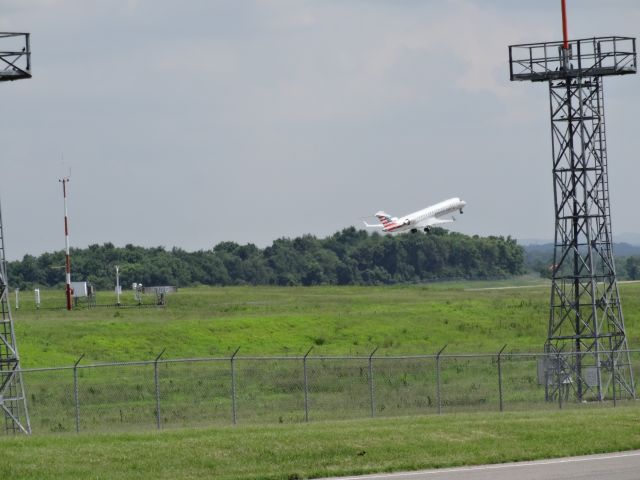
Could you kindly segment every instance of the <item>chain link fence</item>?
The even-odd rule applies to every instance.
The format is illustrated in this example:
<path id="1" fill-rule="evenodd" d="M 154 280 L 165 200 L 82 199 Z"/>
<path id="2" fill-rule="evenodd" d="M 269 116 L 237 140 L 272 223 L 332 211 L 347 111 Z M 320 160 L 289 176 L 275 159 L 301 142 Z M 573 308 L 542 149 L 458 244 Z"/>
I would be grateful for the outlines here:
<path id="1" fill-rule="evenodd" d="M 598 393 L 576 398 L 571 375 L 548 369 L 551 363 L 545 354 L 521 353 L 477 354 L 444 354 L 409 356 L 367 356 L 323 357 L 307 355 L 295 357 L 241 357 L 236 353 L 227 358 L 163 359 L 162 354 L 152 361 L 85 365 L 79 360 L 74 366 L 22 370 L 33 433 L 155 429 L 237 424 L 287 423 L 371 417 L 490 411 L 517 411 L 540 409 L 611 407 L 635 401 L 635 388 L 630 392 L 614 386 L 615 382 L 600 385 Z M 620 357 L 630 358 L 632 370 L 640 371 L 640 350 L 631 350 Z"/>

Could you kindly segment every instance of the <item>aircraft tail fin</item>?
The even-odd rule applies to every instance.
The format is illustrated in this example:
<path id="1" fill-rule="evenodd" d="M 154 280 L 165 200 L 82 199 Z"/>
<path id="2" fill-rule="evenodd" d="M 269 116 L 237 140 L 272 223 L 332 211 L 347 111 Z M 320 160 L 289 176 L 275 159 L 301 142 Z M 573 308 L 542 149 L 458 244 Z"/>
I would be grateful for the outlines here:
<path id="1" fill-rule="evenodd" d="M 394 223 L 395 219 L 393 218 L 388 214 L 383 211 L 378 211 L 375 215 L 378 219 L 384 228 Z"/>

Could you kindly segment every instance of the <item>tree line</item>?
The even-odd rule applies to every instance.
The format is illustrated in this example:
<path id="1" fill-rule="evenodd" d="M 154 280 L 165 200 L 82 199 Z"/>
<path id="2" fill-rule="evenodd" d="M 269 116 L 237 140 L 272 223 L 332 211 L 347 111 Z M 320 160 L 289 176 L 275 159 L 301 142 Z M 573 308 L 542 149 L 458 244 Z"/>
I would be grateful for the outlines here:
<path id="1" fill-rule="evenodd" d="M 282 237 L 263 249 L 249 243 L 242 245 L 232 242 L 221 242 L 209 250 L 190 252 L 181 249 L 149 248 L 131 245 L 117 247 L 110 243 L 72 249 L 72 280 L 89 281 L 98 289 L 111 289 L 115 284 L 115 265 L 120 267 L 120 284 L 126 287 L 131 284 L 191 286 L 198 285 L 279 285 L 283 286 L 312 285 L 373 285 L 422 282 L 435 280 L 503 278 L 525 272 L 523 248 L 510 238 L 469 236 L 436 228 L 429 235 L 417 234 L 386 236 L 367 232 L 350 227 L 323 239 L 307 235 L 291 239 Z M 12 286 L 21 288 L 61 286 L 64 282 L 64 251 L 58 251 L 37 256 L 25 255 L 21 260 L 8 262 L 9 281 Z"/>
<path id="2" fill-rule="evenodd" d="M 613 243 L 613 249 L 615 256 L 615 265 L 616 275 L 618 279 L 627 280 L 636 280 L 640 279 L 640 254 L 638 254 L 640 247 L 634 246 L 624 243 Z M 524 247 L 524 260 L 525 268 L 530 271 L 536 273 L 545 278 L 552 278 L 554 258 L 553 252 L 554 248 L 552 244 L 545 244 L 543 245 L 529 245 Z M 565 265 L 566 274 L 571 275 L 571 263 L 569 260 Z M 598 270 L 598 262 L 596 259 L 596 270 Z"/>

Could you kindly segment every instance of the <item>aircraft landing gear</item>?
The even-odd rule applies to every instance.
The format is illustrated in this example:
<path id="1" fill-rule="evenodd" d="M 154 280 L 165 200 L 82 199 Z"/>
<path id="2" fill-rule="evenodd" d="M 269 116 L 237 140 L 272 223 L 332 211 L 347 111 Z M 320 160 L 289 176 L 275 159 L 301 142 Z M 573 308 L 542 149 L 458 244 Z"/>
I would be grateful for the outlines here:
<path id="1" fill-rule="evenodd" d="M 424 228 L 424 232 L 427 233 L 429 233 L 431 231 L 431 227 L 429 226 L 428 226 Z"/>
<path id="2" fill-rule="evenodd" d="M 410 233 L 417 233 L 417 229 L 414 228 L 414 229 L 409 230 L 412 232 Z"/>
<path id="3" fill-rule="evenodd" d="M 463 214 L 464 213 L 462 209 L 459 210 L 460 214 Z"/>

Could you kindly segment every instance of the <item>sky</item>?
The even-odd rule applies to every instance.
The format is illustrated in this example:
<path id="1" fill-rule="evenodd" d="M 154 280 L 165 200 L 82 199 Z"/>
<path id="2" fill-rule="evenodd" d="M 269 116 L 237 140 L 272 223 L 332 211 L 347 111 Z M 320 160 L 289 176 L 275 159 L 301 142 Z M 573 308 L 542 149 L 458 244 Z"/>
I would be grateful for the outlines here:
<path id="1" fill-rule="evenodd" d="M 466 0 L 143 0 L 0 0 L 0 30 L 31 32 L 33 79 L 0 83 L 0 144 L 0 189 L 7 259 L 64 249 L 62 177 L 69 174 L 69 219 L 72 247 L 105 243 L 207 249 L 224 240 L 266 246 L 277 238 L 311 234 L 322 237 L 352 225 L 360 227 L 362 218 L 382 209 L 399 216 L 456 195 L 469 204 L 450 229 L 472 235 L 508 235 L 520 239 L 552 239 L 554 227 L 548 90 L 546 85 L 509 81 L 507 45 L 561 39 L 560 1 Z M 640 106 L 640 77 L 606 78 L 605 84 L 613 233 L 638 232 L 636 197 L 640 140 L 634 115 Z M 640 25 L 640 3 L 635 0 L 568 0 L 571 38 L 612 35 L 637 36 Z"/>

